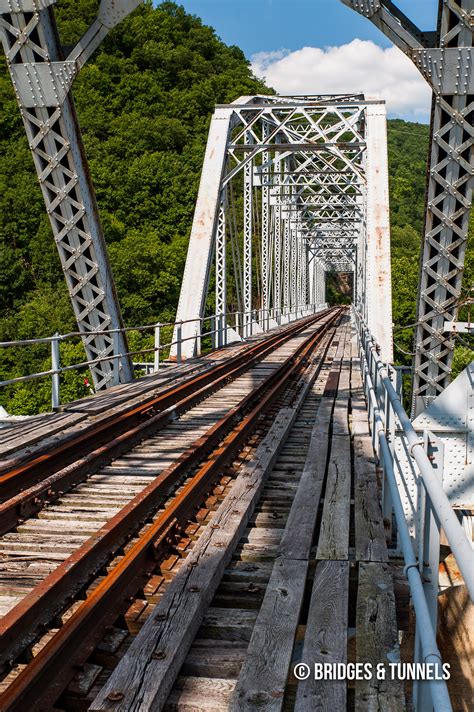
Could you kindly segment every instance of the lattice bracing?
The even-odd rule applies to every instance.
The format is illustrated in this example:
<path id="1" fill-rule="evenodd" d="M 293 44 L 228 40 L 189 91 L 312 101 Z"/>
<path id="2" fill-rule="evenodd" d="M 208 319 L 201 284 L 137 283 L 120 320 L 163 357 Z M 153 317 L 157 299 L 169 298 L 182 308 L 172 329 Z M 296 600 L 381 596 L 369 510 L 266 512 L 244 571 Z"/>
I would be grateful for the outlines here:
<path id="1" fill-rule="evenodd" d="M 410 57 L 433 90 L 430 158 L 423 246 L 421 252 L 413 383 L 413 416 L 419 413 L 449 385 L 454 345 L 452 334 L 444 331 L 445 321 L 456 320 L 460 299 L 474 178 L 472 155 L 473 150 L 474 82 L 473 37 L 474 0 L 439 0 L 438 31 L 422 32 L 393 3 L 386 0 L 373 0 L 362 3 L 358 0 L 342 0 L 346 4 L 367 17 Z"/>
<path id="2" fill-rule="evenodd" d="M 203 316 L 204 297 L 194 292 L 198 283 L 206 292 L 210 276 L 208 254 L 217 248 L 216 283 L 223 285 L 225 280 L 219 271 L 235 270 L 227 282 L 225 300 L 221 290 L 217 304 L 220 314 L 241 308 L 244 339 L 257 330 L 286 321 L 324 302 L 326 271 L 355 271 L 365 286 L 369 272 L 366 264 L 359 265 L 359 253 L 373 262 L 371 277 L 376 279 L 376 287 L 357 288 L 361 300 L 367 295 L 378 302 L 363 310 L 383 344 L 387 355 L 391 359 L 390 277 L 387 188 L 367 187 L 368 175 L 372 183 L 387 184 L 384 104 L 376 100 L 367 100 L 361 95 L 323 97 L 244 97 L 229 105 L 218 107 L 212 122 L 177 317 L 185 321 Z M 228 225 L 234 225 L 228 238 L 232 247 L 232 265 L 225 255 L 221 241 L 216 199 L 225 189 L 227 194 Z M 184 356 L 192 356 L 197 327 L 183 325 L 187 339 Z M 370 217 L 376 213 L 383 216 L 382 233 Z M 364 252 L 358 250 L 359 240 L 367 244 Z"/>
<path id="3" fill-rule="evenodd" d="M 103 0 L 95 23 L 66 60 L 62 60 L 62 51 L 56 31 L 53 13 L 54 0 L 0 0 L 0 35 L 36 169 L 79 329 L 83 335 L 83 340 L 88 360 L 98 361 L 90 366 L 96 389 L 101 389 L 132 378 L 132 367 L 128 355 L 118 359 L 109 358 L 128 351 L 126 339 L 121 332 L 110 332 L 123 328 L 119 305 L 116 295 L 94 194 L 90 179 L 70 88 L 79 69 L 111 27 L 140 3 L 134 0 L 120 2 L 120 8 L 110 0 Z"/>

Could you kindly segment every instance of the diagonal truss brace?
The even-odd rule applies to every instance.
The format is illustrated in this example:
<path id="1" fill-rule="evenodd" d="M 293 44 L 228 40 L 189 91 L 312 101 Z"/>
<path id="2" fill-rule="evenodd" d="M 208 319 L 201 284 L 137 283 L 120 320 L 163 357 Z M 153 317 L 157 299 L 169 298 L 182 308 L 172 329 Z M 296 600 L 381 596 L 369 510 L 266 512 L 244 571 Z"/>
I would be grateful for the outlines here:
<path id="1" fill-rule="evenodd" d="M 254 329 L 277 323 L 324 301 L 325 272 L 334 270 L 353 272 L 357 275 L 356 294 L 363 312 L 382 345 L 385 358 L 392 359 L 386 119 L 384 102 L 366 99 L 363 95 L 351 97 L 336 95 L 327 97 L 243 97 L 230 105 L 218 106 L 212 118 L 182 284 L 177 316 L 183 340 L 182 357 L 187 358 L 194 356 L 206 307 L 212 260 L 215 253 L 216 308 L 218 344 L 229 313 L 236 303 L 243 313 L 237 315 L 244 337 L 250 336 Z M 235 182 L 238 188 L 238 201 L 233 198 Z"/>
<path id="2" fill-rule="evenodd" d="M 88 361 L 98 361 L 90 367 L 96 390 L 131 380 L 133 373 L 130 357 L 110 358 L 128 352 L 126 337 L 119 330 L 123 325 L 94 192 L 89 173 L 76 113 L 70 90 L 77 73 L 109 31 L 140 4 L 142 0 L 102 0 L 95 22 L 69 55 L 65 59 L 56 29 L 53 6 L 56 0 L 0 0 L 0 36 L 36 169 L 79 329 L 82 335 Z"/>
<path id="3" fill-rule="evenodd" d="M 454 345 L 452 335 L 444 332 L 444 320 L 456 320 L 460 299 L 474 178 L 472 158 L 474 133 L 472 118 L 474 109 L 474 67 L 473 48 L 474 0 L 439 0 L 438 32 L 421 32 L 390 0 L 341 0 L 346 4 L 369 19 L 411 58 L 433 90 L 433 104 L 431 128 L 431 140 L 424 234 L 424 242 L 422 247 L 415 338 L 415 346 L 412 414 L 417 415 L 449 385 Z"/>

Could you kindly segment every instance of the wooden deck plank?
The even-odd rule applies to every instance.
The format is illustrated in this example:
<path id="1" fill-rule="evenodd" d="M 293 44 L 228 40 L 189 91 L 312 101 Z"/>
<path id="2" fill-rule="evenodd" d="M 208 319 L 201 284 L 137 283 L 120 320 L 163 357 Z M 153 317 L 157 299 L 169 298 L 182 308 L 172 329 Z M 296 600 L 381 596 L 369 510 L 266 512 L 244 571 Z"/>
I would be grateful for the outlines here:
<path id="1" fill-rule="evenodd" d="M 26 418 L 3 427 L 0 431 L 0 457 L 5 459 L 2 463 L 2 470 L 8 466 L 8 456 L 12 457 L 24 449 L 36 445 L 46 438 L 53 438 L 57 441 L 67 429 L 72 428 L 86 419 L 86 414 L 74 413 L 67 414 L 57 413 L 52 413 L 45 416 L 34 416 L 30 419 Z"/>
<path id="2" fill-rule="evenodd" d="M 334 435 L 331 442 L 331 451 L 328 466 L 328 471 L 322 518 L 317 551 L 317 559 L 340 560 L 347 560 L 349 552 L 350 500 L 351 472 L 351 452 L 349 435 Z"/>
<path id="3" fill-rule="evenodd" d="M 304 593 L 308 562 L 300 560 L 277 559 L 265 594 L 264 600 L 256 621 L 247 653 L 229 708 L 231 712 L 250 712 L 256 709 L 267 712 L 281 710 L 293 647 L 294 640 Z"/>
<path id="4" fill-rule="evenodd" d="M 357 561 L 388 561 L 388 556 L 376 469 L 376 457 L 373 449 L 359 367 L 359 359 L 353 359 L 352 364 L 351 389 L 352 395 L 352 421 L 351 428 L 353 435 L 353 449 L 355 524 L 355 555 Z"/>
<path id="5" fill-rule="evenodd" d="M 360 562 L 357 601 L 356 624 L 356 653 L 358 662 L 372 664 L 373 671 L 380 662 L 399 662 L 400 656 L 392 575 L 388 564 L 373 562 Z M 355 707 L 358 710 L 393 712 L 402 712 L 405 708 L 403 681 L 393 680 L 388 673 L 385 680 L 379 680 L 375 674 L 368 680 L 357 680 Z"/>
<path id="6" fill-rule="evenodd" d="M 315 663 L 345 663 L 347 659 L 348 597 L 349 579 L 349 563 L 345 561 L 319 561 L 317 565 L 312 590 L 301 661 L 313 667 Z M 332 712 L 346 709 L 346 680 L 316 680 L 312 671 L 308 678 L 298 683 L 295 707 L 295 712 Z"/>
<path id="7" fill-rule="evenodd" d="M 251 515 L 272 465 L 296 416 L 295 409 L 284 409 L 276 419 L 270 431 L 257 450 L 258 456 L 250 463 L 243 467 L 235 485 L 218 510 L 212 523 L 220 529 L 208 527 L 203 533 L 189 557 L 189 564 L 179 571 L 128 652 L 114 672 L 109 681 L 92 704 L 91 711 L 108 710 L 107 696 L 111 690 L 120 689 L 125 693 L 124 700 L 114 709 L 129 712 L 159 708 L 165 703 L 171 688 L 229 561 Z M 156 650 L 164 651 L 166 658 L 156 659 Z M 159 620 L 165 614 L 165 620 Z"/>
<path id="8" fill-rule="evenodd" d="M 174 689 L 164 708 L 167 712 L 197 712 L 200 710 L 207 712 L 222 712 L 227 709 L 227 706 L 233 692 L 234 685 L 234 681 L 225 679 L 208 678 L 198 677 L 182 677 L 177 680 L 176 689 Z"/>

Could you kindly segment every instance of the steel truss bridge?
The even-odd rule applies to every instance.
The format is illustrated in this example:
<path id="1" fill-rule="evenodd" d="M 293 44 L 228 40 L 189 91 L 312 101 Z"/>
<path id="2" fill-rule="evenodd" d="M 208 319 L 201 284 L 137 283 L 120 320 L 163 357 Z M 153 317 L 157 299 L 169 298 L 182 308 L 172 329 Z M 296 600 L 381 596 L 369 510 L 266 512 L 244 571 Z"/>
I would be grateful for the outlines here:
<path id="1" fill-rule="evenodd" d="M 132 327 L 155 332 L 149 376 L 134 380 L 134 365 L 110 266 L 71 91 L 75 77 L 108 32 L 140 4 L 140 0 L 100 0 L 97 19 L 73 49 L 62 48 L 54 18 L 55 0 L 0 0 L 0 35 L 77 322 L 78 333 L 0 344 L 2 348 L 40 342 L 51 344 L 51 370 L 2 381 L 1 386 L 38 378 L 51 378 L 53 413 L 0 431 L 0 557 L 13 574 L 0 589 L 0 632 L 1 709 L 143 709 L 205 709 L 210 698 L 222 710 L 280 709 L 289 694 L 297 710 L 347 709 L 347 686 L 296 679 L 294 635 L 304 620 L 306 660 L 346 663 L 349 631 L 356 626 L 357 660 L 399 661 L 398 602 L 391 567 L 403 565 L 416 621 L 409 659 L 443 669 L 437 638 L 442 582 L 439 573 L 443 536 L 469 595 L 473 598 L 472 515 L 474 508 L 473 363 L 451 384 L 455 331 L 445 328 L 458 317 L 473 186 L 473 0 L 439 0 L 438 27 L 422 33 L 390 0 L 342 0 L 372 22 L 411 59 L 433 90 L 424 233 L 421 248 L 410 418 L 401 404 L 401 375 L 393 364 L 386 112 L 384 100 L 359 93 L 309 96 L 245 96 L 216 107 L 211 122 L 175 324 Z M 356 709 L 405 710 L 404 686 L 355 683 Z M 456 710 L 445 680 L 414 681 L 410 701 L 417 712 Z M 60 405 L 60 378 L 65 369 L 89 367 L 97 395 L 76 403 Z M 352 309 L 326 307 L 326 284 L 330 273 L 347 274 L 353 291 Z M 62 368 L 58 344 L 67 337 L 81 336 L 87 361 Z M 221 611 L 232 608 L 245 645 Z M 347 613 L 353 596 L 357 605 L 355 625 Z M 374 617 L 366 602 L 374 599 L 381 614 Z M 163 343 L 164 328 L 174 329 L 170 343 Z M 380 489 L 374 462 L 383 474 Z"/>

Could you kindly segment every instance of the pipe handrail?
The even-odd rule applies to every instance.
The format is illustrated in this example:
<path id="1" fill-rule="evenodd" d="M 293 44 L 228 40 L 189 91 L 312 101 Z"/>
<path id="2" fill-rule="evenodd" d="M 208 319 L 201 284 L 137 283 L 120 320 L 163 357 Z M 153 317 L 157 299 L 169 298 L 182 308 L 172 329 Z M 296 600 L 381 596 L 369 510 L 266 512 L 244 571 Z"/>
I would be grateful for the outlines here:
<path id="1" fill-rule="evenodd" d="M 387 367 L 383 362 L 378 354 L 378 345 L 362 318 L 354 309 L 356 315 L 360 322 L 361 329 L 370 343 L 370 350 L 390 402 L 398 418 L 402 430 L 407 440 L 409 451 L 417 464 L 426 490 L 454 555 L 471 597 L 474 601 L 474 567 L 473 552 L 464 530 L 456 515 L 427 455 L 423 442 L 415 430 L 409 417 L 404 409 L 399 396 L 396 392 L 390 379 Z"/>
<path id="2" fill-rule="evenodd" d="M 175 346 L 181 347 L 184 342 L 215 335 L 220 332 L 218 328 L 212 328 L 219 317 L 255 317 L 255 309 L 247 312 L 236 311 L 228 312 L 224 315 L 217 314 L 180 321 L 172 322 L 158 322 L 153 324 L 107 330 L 82 332 L 70 332 L 66 334 L 56 334 L 50 337 L 46 337 L 6 342 L 0 342 L 2 348 L 27 346 L 41 344 L 50 344 L 51 348 L 60 343 L 70 338 L 106 334 L 111 335 L 133 331 L 160 330 L 164 327 L 178 327 L 188 323 L 194 323 L 198 324 L 197 333 L 190 336 L 179 338 L 150 348 L 109 354 L 93 359 L 66 366 L 61 366 L 43 371 L 0 381 L 0 388 L 46 377 L 54 377 L 69 371 L 78 370 L 107 361 L 115 363 L 127 356 L 134 356 L 144 354 L 159 354 Z M 288 310 L 280 309 L 280 316 L 296 316 L 304 311 L 315 311 L 324 305 L 307 304 L 303 306 L 297 306 Z M 201 331 L 205 321 L 210 321 L 210 329 L 206 331 Z M 57 398 L 53 398 L 53 407 L 59 405 L 59 394 Z M 226 333 L 234 327 L 226 323 L 225 328 Z M 212 346 L 211 351 L 217 347 Z"/>
<path id="3" fill-rule="evenodd" d="M 157 322 L 149 324 L 136 326 L 124 327 L 117 329 L 90 331 L 75 331 L 64 334 L 57 334 L 47 337 L 41 337 L 33 339 L 29 339 L 9 341 L 0 341 L 0 348 L 16 347 L 46 343 L 50 343 L 57 340 L 60 341 L 75 337 L 84 337 L 99 335 L 112 335 L 118 333 L 126 333 L 134 331 L 142 331 L 154 329 L 158 326 L 163 327 L 174 327 L 179 324 L 183 325 L 191 323 L 203 322 L 214 319 L 223 314 L 213 314 L 207 316 L 184 320 L 180 320 L 173 322 Z M 280 316 L 295 314 L 303 309 L 309 309 L 315 307 L 324 306 L 315 304 L 306 304 L 306 305 L 285 311 L 279 308 Z M 246 312 L 240 311 L 226 312 L 225 316 L 228 317 L 239 315 L 246 316 L 251 316 L 255 314 L 256 310 L 254 309 Z M 229 324 L 227 328 L 233 328 Z"/>
<path id="4" fill-rule="evenodd" d="M 373 424 L 372 428 L 379 445 L 381 456 L 380 460 L 391 495 L 391 505 L 396 519 L 400 546 L 405 562 L 405 573 L 409 583 L 416 619 L 416 630 L 419 638 L 423 663 L 432 663 L 441 671 L 442 658 L 436 641 L 436 627 L 433 623 L 423 584 L 422 572 L 413 544 L 404 510 L 394 469 L 394 453 L 390 449 L 387 433 L 387 425 L 384 414 L 385 408 L 381 406 L 377 397 L 377 390 L 372 377 L 372 365 L 375 364 L 374 375 L 383 388 L 408 445 L 408 450 L 417 464 L 426 494 L 444 532 L 470 595 L 474 600 L 474 565 L 472 547 L 454 511 L 427 455 L 424 446 L 412 424 L 391 381 L 388 366 L 381 360 L 377 343 L 360 314 L 353 306 L 353 312 L 357 326 L 361 357 L 361 366 L 368 403 L 372 410 Z M 445 679 L 426 680 L 435 712 L 453 712 Z"/>

